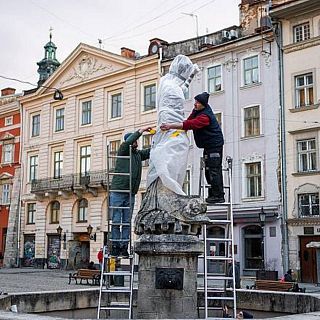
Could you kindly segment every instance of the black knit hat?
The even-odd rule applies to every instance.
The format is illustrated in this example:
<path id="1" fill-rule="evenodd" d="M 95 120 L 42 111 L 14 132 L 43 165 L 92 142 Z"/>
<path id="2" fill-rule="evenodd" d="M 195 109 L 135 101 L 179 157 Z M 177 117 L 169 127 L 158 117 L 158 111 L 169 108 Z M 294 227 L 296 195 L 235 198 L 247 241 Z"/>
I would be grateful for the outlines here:
<path id="1" fill-rule="evenodd" d="M 202 92 L 204 93 L 199 94 L 193 98 L 195 99 L 195 100 L 201 103 L 204 107 L 208 106 L 209 94 L 206 92 Z"/>

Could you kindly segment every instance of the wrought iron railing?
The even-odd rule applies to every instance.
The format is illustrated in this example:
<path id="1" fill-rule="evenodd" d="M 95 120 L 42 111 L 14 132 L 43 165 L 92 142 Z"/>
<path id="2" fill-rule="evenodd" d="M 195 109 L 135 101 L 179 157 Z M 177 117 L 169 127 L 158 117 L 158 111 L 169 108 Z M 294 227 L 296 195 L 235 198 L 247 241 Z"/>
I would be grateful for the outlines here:
<path id="1" fill-rule="evenodd" d="M 105 187 L 107 184 L 107 180 L 108 176 L 106 170 L 102 171 L 94 171 L 85 173 L 81 173 L 68 175 L 64 175 L 58 178 L 49 178 L 33 180 L 31 183 L 31 193 L 47 192 L 54 191 L 72 190 L 76 188 L 87 187 L 100 187 L 98 186 Z"/>

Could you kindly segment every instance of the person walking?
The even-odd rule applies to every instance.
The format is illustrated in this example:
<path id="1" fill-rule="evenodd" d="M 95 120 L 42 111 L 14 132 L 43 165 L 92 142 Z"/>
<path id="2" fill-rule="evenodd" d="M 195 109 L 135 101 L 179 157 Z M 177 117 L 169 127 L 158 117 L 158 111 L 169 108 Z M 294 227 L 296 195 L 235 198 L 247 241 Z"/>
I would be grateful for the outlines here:
<path id="1" fill-rule="evenodd" d="M 194 108 L 188 118 L 182 122 L 178 123 L 163 123 L 159 128 L 163 130 L 178 129 L 189 130 L 193 130 L 195 142 L 198 148 L 204 148 L 203 154 L 205 163 L 205 174 L 207 182 L 210 186 L 208 190 L 208 196 L 205 200 L 209 203 L 221 203 L 225 202 L 223 185 L 222 164 L 222 159 L 224 140 L 223 134 L 219 124 L 209 104 L 208 105 L 209 95 L 206 91 L 195 96 Z"/>
<path id="2" fill-rule="evenodd" d="M 139 139 L 143 132 L 150 131 L 152 127 L 145 127 L 133 133 L 127 133 L 124 137 L 124 141 L 120 146 L 116 156 L 130 156 L 130 145 L 131 147 L 131 197 L 129 192 L 121 192 L 121 190 L 130 190 L 130 180 L 128 175 L 121 175 L 121 173 L 130 173 L 130 163 L 129 159 L 121 158 L 116 159 L 114 173 L 120 173 L 120 175 L 114 174 L 111 185 L 111 190 L 120 190 L 118 191 L 110 191 L 109 207 L 116 207 L 110 209 L 109 213 L 112 218 L 111 237 L 111 250 L 110 254 L 113 256 L 129 256 L 128 250 L 128 246 L 130 235 L 130 223 L 135 200 L 135 196 L 138 191 L 141 180 L 142 165 L 142 161 L 149 159 L 150 155 L 150 148 L 142 150 L 138 150 L 138 145 L 137 140 Z M 121 229 L 120 224 L 124 224 Z M 132 207 L 131 211 L 127 208 Z"/>
<path id="3" fill-rule="evenodd" d="M 100 270 L 102 270 L 103 256 L 103 248 L 100 248 L 99 252 L 97 254 L 97 258 L 99 262 L 100 268 Z"/>

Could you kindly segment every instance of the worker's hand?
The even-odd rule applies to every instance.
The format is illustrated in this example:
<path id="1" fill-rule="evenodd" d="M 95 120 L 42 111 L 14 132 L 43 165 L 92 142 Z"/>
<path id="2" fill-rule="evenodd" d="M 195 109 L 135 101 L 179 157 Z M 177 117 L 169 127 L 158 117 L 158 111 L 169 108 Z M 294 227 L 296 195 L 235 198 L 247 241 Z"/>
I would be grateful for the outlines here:
<path id="1" fill-rule="evenodd" d="M 172 123 L 170 124 L 166 123 L 162 123 L 160 127 L 160 129 L 166 131 L 166 130 L 175 129 L 182 129 L 183 127 L 183 123 Z"/>
<path id="2" fill-rule="evenodd" d="M 140 129 L 139 132 L 142 133 L 148 131 L 149 133 L 151 129 L 152 131 L 152 127 L 148 126 L 150 127 L 145 127 Z"/>

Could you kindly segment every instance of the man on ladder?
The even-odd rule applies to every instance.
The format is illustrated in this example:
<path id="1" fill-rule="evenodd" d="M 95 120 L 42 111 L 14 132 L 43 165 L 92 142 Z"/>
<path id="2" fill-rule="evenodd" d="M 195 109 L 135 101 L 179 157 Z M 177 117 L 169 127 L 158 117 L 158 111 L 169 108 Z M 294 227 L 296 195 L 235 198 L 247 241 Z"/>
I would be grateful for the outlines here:
<path id="1" fill-rule="evenodd" d="M 112 245 L 110 254 L 113 256 L 129 256 L 128 250 L 128 246 L 130 235 L 130 225 L 135 198 L 137 192 L 141 181 L 142 161 L 149 159 L 150 149 L 138 150 L 138 145 L 137 140 L 139 139 L 143 132 L 151 130 L 150 126 L 139 130 L 133 133 L 127 133 L 124 137 L 124 141 L 119 148 L 115 165 L 115 173 L 120 173 L 114 175 L 111 184 L 111 190 L 119 190 L 119 192 L 115 191 L 110 191 L 109 206 L 112 208 L 109 213 L 112 217 L 111 238 Z M 131 175 L 131 184 L 130 181 L 130 175 L 127 174 L 130 172 L 130 163 L 129 159 L 121 158 L 123 156 L 130 156 L 130 146 L 132 146 L 131 157 L 132 170 Z M 131 193 L 124 190 L 130 190 L 131 185 Z"/>
<path id="2" fill-rule="evenodd" d="M 195 99 L 194 108 L 188 119 L 180 123 L 163 123 L 160 128 L 163 130 L 176 129 L 193 130 L 195 142 L 198 148 L 204 148 L 205 174 L 207 181 L 210 186 L 208 192 L 209 197 L 205 199 L 209 203 L 225 203 L 223 186 L 222 163 L 222 157 L 224 141 L 222 131 L 218 122 L 208 102 L 209 95 L 206 91 L 194 97 Z"/>

